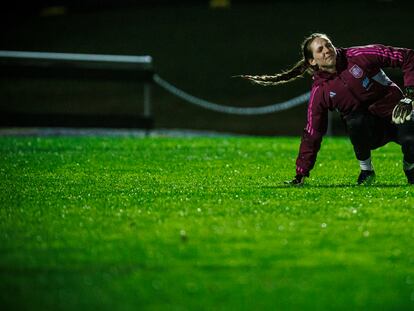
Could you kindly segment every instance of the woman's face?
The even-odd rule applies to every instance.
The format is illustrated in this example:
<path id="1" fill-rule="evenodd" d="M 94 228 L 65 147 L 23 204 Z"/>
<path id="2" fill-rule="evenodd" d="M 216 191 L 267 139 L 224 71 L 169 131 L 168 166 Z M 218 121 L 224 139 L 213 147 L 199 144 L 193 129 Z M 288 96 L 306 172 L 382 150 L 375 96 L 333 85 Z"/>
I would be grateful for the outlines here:
<path id="1" fill-rule="evenodd" d="M 337 55 L 336 50 L 329 39 L 324 38 L 320 37 L 316 37 L 311 43 L 309 47 L 312 52 L 313 58 L 309 59 L 309 63 L 313 66 L 317 65 L 319 69 L 325 71 L 332 72 L 336 71 L 336 57 Z"/>

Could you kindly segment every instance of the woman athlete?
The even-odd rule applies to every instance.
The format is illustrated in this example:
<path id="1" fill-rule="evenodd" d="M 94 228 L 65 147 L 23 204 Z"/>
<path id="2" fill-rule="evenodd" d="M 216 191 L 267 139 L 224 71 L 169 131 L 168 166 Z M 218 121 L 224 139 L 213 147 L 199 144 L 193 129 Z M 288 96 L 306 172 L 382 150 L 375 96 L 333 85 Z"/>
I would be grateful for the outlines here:
<path id="1" fill-rule="evenodd" d="M 359 161 L 361 170 L 356 183 L 363 186 L 372 183 L 376 177 L 371 159 L 371 151 L 392 141 L 401 145 L 403 156 L 403 168 L 409 184 L 414 184 L 414 121 L 411 117 L 413 111 L 414 89 L 414 51 L 410 49 L 386 46 L 378 44 L 347 48 L 336 48 L 326 34 L 314 33 L 305 39 L 301 46 L 303 58 L 291 69 L 276 75 L 242 75 L 241 77 L 261 85 L 275 85 L 291 81 L 307 73 L 313 74 L 313 83 L 307 113 L 307 123 L 303 133 L 296 163 L 296 177 L 287 183 L 294 185 L 302 185 L 314 166 L 323 136 L 327 132 L 328 116 L 328 110 L 338 110 L 345 122 L 356 156 Z M 404 77 L 405 93 L 393 82 L 389 79 L 382 69 L 387 67 L 396 67 L 402 70 Z"/>

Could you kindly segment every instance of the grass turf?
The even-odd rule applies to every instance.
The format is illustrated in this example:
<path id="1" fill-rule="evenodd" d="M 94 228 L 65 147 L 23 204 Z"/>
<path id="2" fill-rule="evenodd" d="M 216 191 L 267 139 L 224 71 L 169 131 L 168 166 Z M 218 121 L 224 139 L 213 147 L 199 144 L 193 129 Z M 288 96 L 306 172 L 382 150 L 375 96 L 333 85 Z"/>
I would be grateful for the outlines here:
<path id="1" fill-rule="evenodd" d="M 282 181 L 292 179 L 299 138 L 201 138 L 189 139 L 167 138 L 51 137 L 47 138 L 1 137 L 0 142 L 0 220 L 0 306 L 2 310 L 72 310 L 87 309 L 110 310 L 250 310 L 254 309 L 297 310 L 414 310 L 414 205 L 413 188 L 406 185 L 401 166 L 400 146 L 390 144 L 373 153 L 377 174 L 377 183 L 368 187 L 354 187 L 358 171 L 350 143 L 343 138 L 325 139 L 316 166 L 303 188 L 286 187 Z"/>

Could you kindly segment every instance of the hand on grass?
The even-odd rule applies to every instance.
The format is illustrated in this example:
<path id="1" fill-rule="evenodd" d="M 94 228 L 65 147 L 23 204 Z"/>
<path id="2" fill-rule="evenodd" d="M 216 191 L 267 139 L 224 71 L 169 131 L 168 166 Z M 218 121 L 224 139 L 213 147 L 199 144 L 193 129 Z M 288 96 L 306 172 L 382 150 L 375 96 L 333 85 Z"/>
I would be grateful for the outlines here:
<path id="1" fill-rule="evenodd" d="M 302 186 L 304 184 L 305 176 L 301 175 L 296 175 L 294 179 L 289 181 L 285 181 L 284 183 L 289 185 L 296 186 Z"/>

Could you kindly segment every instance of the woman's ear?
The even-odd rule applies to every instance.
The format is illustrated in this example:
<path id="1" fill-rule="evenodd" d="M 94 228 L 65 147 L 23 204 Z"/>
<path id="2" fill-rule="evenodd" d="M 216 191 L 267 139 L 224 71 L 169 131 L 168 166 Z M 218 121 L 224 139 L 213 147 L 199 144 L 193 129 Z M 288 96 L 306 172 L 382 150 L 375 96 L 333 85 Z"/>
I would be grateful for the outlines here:
<path id="1" fill-rule="evenodd" d="M 308 60 L 309 64 L 312 66 L 313 66 L 317 65 L 316 61 L 314 61 L 316 60 L 312 58 Z"/>

